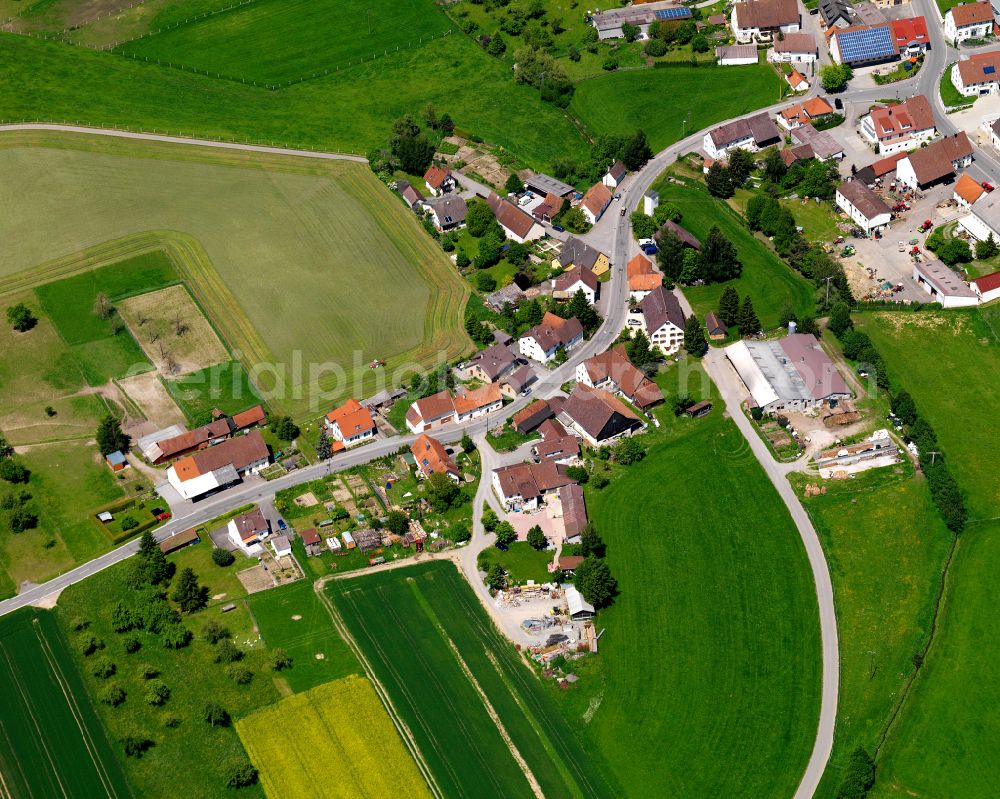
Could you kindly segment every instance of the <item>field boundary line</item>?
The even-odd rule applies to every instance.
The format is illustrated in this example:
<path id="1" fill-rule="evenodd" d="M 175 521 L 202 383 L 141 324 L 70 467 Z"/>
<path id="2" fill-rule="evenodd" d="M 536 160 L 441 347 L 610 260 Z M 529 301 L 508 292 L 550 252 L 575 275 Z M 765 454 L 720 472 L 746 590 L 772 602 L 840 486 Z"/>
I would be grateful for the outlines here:
<path id="1" fill-rule="evenodd" d="M 327 612 L 335 629 L 357 658 L 397 730 L 425 780 L 431 793 L 438 799 L 444 799 L 444 795 L 422 753 L 411 730 L 398 713 L 387 691 L 375 674 L 373 668 L 349 630 L 330 599 L 325 594 L 324 587 L 333 577 L 327 576 L 313 582 L 313 589 Z"/>

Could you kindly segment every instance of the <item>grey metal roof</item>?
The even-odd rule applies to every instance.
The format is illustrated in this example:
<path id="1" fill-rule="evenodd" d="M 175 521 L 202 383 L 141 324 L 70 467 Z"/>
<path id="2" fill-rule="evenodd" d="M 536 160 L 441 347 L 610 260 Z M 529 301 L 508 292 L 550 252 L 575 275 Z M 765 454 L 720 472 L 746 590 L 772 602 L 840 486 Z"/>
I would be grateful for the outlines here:
<path id="1" fill-rule="evenodd" d="M 574 187 L 550 176 L 540 173 L 529 175 L 524 184 L 530 189 L 536 190 L 545 194 L 554 194 L 558 196 L 562 196 L 575 191 Z"/>

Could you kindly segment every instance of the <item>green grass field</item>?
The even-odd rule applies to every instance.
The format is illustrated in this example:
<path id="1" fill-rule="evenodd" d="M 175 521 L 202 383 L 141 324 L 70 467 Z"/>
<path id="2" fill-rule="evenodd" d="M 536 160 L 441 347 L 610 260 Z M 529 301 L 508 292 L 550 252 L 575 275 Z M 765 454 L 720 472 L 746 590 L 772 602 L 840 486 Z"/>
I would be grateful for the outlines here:
<path id="1" fill-rule="evenodd" d="M 971 523 L 959 539 L 947 582 L 935 641 L 909 697 L 882 749 L 875 797 L 934 796 L 991 797 L 995 792 L 994 780 L 983 765 L 1000 759 L 1000 726 L 994 709 L 1000 698 L 995 642 L 1000 632 L 995 610 L 998 595 L 992 577 L 1000 567 L 1000 527 L 995 520 L 1000 497 L 996 446 L 982 431 L 991 430 L 997 407 L 994 390 L 1000 377 L 1000 314 L 995 307 L 977 310 L 898 315 L 881 313 L 859 315 L 857 324 L 874 339 L 892 374 L 913 396 L 920 412 L 932 423 L 968 505 Z"/>
<path id="2" fill-rule="evenodd" d="M 526 542 L 514 542 L 505 553 L 493 547 L 487 550 L 490 563 L 500 563 L 508 573 L 508 580 L 513 583 L 523 584 L 528 580 L 533 580 L 537 583 L 548 582 L 551 578 L 551 574 L 546 570 L 546 565 L 552 562 L 552 552 L 544 550 L 539 551 L 534 549 Z"/>
<path id="3" fill-rule="evenodd" d="M 661 180 L 652 187 L 660 193 L 661 202 L 675 204 L 683 213 L 682 225 L 702 241 L 713 227 L 717 226 L 734 244 L 743 267 L 742 275 L 734 281 L 684 288 L 685 295 L 699 316 L 716 309 L 721 294 L 728 285 L 732 285 L 741 296 L 750 295 L 759 318 L 765 329 L 776 326 L 782 306 L 788 302 L 797 312 L 807 314 L 812 312 L 814 289 L 807 281 L 784 264 L 765 242 L 751 233 L 733 211 L 724 203 L 710 196 L 704 188 Z"/>
<path id="4" fill-rule="evenodd" d="M 127 53 L 224 75 L 271 84 L 305 78 L 377 56 L 386 58 L 385 51 L 422 46 L 434 47 L 427 38 L 441 35 L 452 27 L 446 16 L 429 0 L 400 4 L 391 1 L 331 0 L 261 0 L 256 3 L 129 43 L 121 49 Z"/>
<path id="5" fill-rule="evenodd" d="M 736 428 L 718 409 L 705 419 L 675 419 L 667 409 L 658 414 L 664 427 L 645 438 L 650 446 L 644 461 L 616 472 L 603 491 L 587 490 L 588 513 L 607 546 L 609 564 L 621 591 L 613 606 L 599 615 L 601 653 L 571 692 L 557 692 L 572 725 L 582 725 L 588 741 L 612 767 L 627 796 L 787 796 L 793 793 L 812 748 L 819 708 L 820 658 L 816 602 L 811 575 L 800 540 L 785 508 Z M 669 393 L 676 394 L 684 373 L 674 370 L 661 378 Z M 696 394 L 697 372 L 682 391 Z"/>
<path id="6" fill-rule="evenodd" d="M 260 400 L 248 377 L 247 372 L 239 362 L 231 361 L 189 374 L 177 379 L 164 381 L 168 391 L 191 425 L 206 424 L 211 418 L 212 410 L 217 408 L 228 414 L 236 413 L 257 404 Z"/>
<path id="7" fill-rule="evenodd" d="M 302 692 L 329 681 L 361 672 L 359 664 L 351 651 L 333 628 L 327 610 L 317 597 L 311 580 L 301 580 L 290 585 L 251 596 L 248 603 L 264 640 L 269 647 L 283 649 L 293 659 L 293 668 L 282 675 L 294 692 Z"/>
<path id="8" fill-rule="evenodd" d="M 171 250 L 175 265 L 219 331 L 268 398 L 295 415 L 319 412 L 343 395 L 363 395 L 395 368 L 454 357 L 468 346 L 460 315 L 468 289 L 433 241 L 363 165 L 344 162 L 307 162 L 141 145 L 85 141 L 93 150 L 73 149 L 81 140 L 46 136 L 35 147 L 13 146 L 0 149 L 0 173 L 17 174 L 27 181 L 40 181 L 37 192 L 25 192 L 15 211 L 0 222 L 1 231 L 17 244 L 0 263 L 0 276 L 20 274 L 33 267 L 115 241 L 148 245 L 151 235 Z M 79 355 L 91 383 L 120 368 L 129 358 L 112 359 L 106 339 L 91 340 L 102 324 L 92 311 L 94 279 L 84 274 L 39 290 L 45 306 L 55 311 L 57 324 L 75 347 L 102 349 L 103 357 Z M 366 367 L 374 357 L 388 361 L 387 371 L 377 375 Z M 40 221 L 60 215 L 66 223 L 52 229 Z M 148 268 L 154 282 L 167 279 L 161 268 Z M 46 230 L 45 235 L 27 235 L 30 230 Z"/>
<path id="9" fill-rule="evenodd" d="M 617 72 L 580 82 L 577 86 L 570 108 L 591 134 L 630 134 L 640 128 L 644 130 L 654 151 L 660 150 L 694 132 L 716 123 L 780 101 L 779 91 L 786 85 L 768 65 L 717 68 L 712 66 L 688 67 L 670 67 L 632 72 Z"/>
<path id="10" fill-rule="evenodd" d="M 925 483 L 906 466 L 902 475 L 886 468 L 862 475 L 851 481 L 825 481 L 828 493 L 803 500 L 823 544 L 834 585 L 840 642 L 841 676 L 835 748 L 818 796 L 833 798 L 851 752 L 859 745 L 873 752 L 907 681 L 915 671 L 910 657 L 926 644 L 940 574 L 949 548 L 950 536 L 931 502 Z"/>
<path id="11" fill-rule="evenodd" d="M 325 589 L 341 618 L 387 692 L 398 715 L 409 728 L 442 794 L 487 797 L 531 796 L 530 786 L 485 708 L 477 688 L 484 693 L 546 796 L 611 796 L 593 760 L 583 752 L 570 724 L 561 717 L 535 676 L 523 664 L 509 642 L 496 630 L 466 582 L 451 563 L 435 562 L 420 566 L 330 582 Z"/>
<path id="12" fill-rule="evenodd" d="M 26 609 L 0 619 L 0 675 L 4 688 L 0 693 L 0 785 L 5 796 L 89 796 L 132 797 L 118 760 L 83 686 L 72 657 L 51 613 Z"/>

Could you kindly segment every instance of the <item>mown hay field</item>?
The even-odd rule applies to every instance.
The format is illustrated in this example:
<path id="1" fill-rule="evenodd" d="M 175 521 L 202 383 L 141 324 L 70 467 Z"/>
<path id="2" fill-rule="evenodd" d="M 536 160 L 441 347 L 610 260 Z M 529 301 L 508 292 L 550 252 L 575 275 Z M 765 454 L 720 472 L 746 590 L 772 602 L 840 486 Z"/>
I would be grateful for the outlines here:
<path id="1" fill-rule="evenodd" d="M 236 729 L 252 761 L 259 768 L 261 782 L 269 799 L 295 799 L 308 796 L 317 799 L 347 799 L 351 797 L 431 797 L 427 785 L 370 682 L 360 676 L 348 676 L 287 698 L 236 721 Z"/>
<path id="2" fill-rule="evenodd" d="M 403 49 L 427 44 L 429 37 L 438 36 L 454 26 L 431 0 L 410 0 L 405 3 L 387 0 L 261 0 L 255 3 L 131 42 L 121 48 L 122 52 L 229 76 L 269 84 L 304 78 L 354 64 Z"/>
<path id="3" fill-rule="evenodd" d="M 0 278 L 22 275 L 41 265 L 41 274 L 51 274 L 45 263 L 113 241 L 141 241 L 145 247 L 157 235 L 219 332 L 277 407 L 297 415 L 325 409 L 342 396 L 374 390 L 376 377 L 366 364 L 376 358 L 386 360 L 389 372 L 408 364 L 424 366 L 455 357 L 469 345 L 461 321 L 468 287 L 407 209 L 360 163 L 284 159 L 128 142 L 99 142 L 67 136 L 41 136 L 30 146 L 0 146 L 0 175 L 17 175 L 22 185 L 32 187 L 0 222 L 0 232 L 11 245 L 0 259 Z M 75 331 L 67 321 L 71 335 L 86 339 L 97 331 Z M 56 314 L 62 304 L 42 302 Z"/>
<path id="4" fill-rule="evenodd" d="M 583 751 L 576 734 L 508 641 L 496 629 L 472 591 L 452 563 L 440 561 L 419 566 L 329 582 L 326 589 L 341 622 L 367 662 L 367 667 L 387 692 L 395 713 L 409 731 L 439 791 L 445 796 L 522 797 L 533 796 L 529 780 L 534 780 L 546 796 L 608 796 L 613 795 L 596 761 Z M 522 762 L 518 761 L 505 741 L 505 734 Z"/>
<path id="5" fill-rule="evenodd" d="M 116 756 L 83 686 L 81 679 L 52 613 L 26 609 L 0 619 L 0 747 L 0 792 L 4 797 L 55 796 L 102 796 L 123 799 L 132 795 Z"/>

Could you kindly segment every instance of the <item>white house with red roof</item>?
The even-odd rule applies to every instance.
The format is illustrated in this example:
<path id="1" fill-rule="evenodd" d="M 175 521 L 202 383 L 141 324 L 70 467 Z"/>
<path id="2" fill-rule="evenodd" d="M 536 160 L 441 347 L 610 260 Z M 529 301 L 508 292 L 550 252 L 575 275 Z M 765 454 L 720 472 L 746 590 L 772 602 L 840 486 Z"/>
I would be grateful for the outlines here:
<path id="1" fill-rule="evenodd" d="M 377 430 L 375 422 L 370 410 L 352 397 L 341 406 L 328 413 L 324 419 L 324 426 L 334 441 L 340 443 L 342 447 L 333 447 L 339 449 L 354 446 L 375 437 Z"/>
<path id="2" fill-rule="evenodd" d="M 1000 298 L 1000 272 L 996 272 L 974 279 L 970 284 L 972 289 L 979 297 L 981 302 L 986 303 Z"/>
<path id="3" fill-rule="evenodd" d="M 427 189 L 432 195 L 436 197 L 453 190 L 456 184 L 449 170 L 440 166 L 432 165 L 424 175 L 425 185 Z"/>
<path id="4" fill-rule="evenodd" d="M 886 155 L 905 150 L 912 150 L 931 140 L 937 133 L 935 120 L 928 100 L 923 95 L 917 95 L 902 103 L 875 107 L 861 120 L 860 131 L 862 137 L 872 145 L 877 146 L 880 153 Z"/>
<path id="5" fill-rule="evenodd" d="M 983 39 L 992 34 L 994 29 L 995 23 L 993 8 L 989 2 L 962 3 L 946 11 L 944 18 L 944 35 L 953 45 L 969 39 Z"/>

